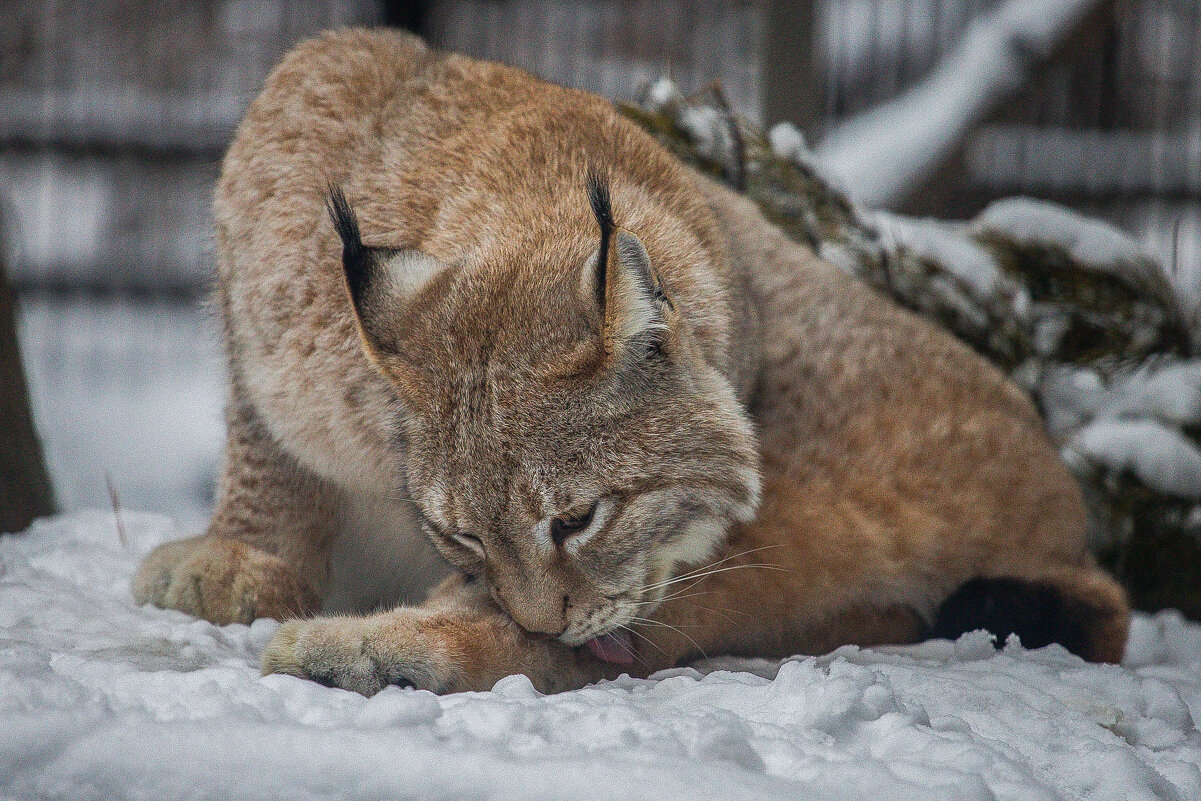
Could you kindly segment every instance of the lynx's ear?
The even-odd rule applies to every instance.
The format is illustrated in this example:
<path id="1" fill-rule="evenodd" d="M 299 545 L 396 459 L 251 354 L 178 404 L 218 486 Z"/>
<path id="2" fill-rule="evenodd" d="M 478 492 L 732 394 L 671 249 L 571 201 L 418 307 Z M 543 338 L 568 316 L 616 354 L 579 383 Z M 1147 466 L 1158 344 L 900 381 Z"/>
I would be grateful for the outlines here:
<path id="1" fill-rule="evenodd" d="M 417 250 L 368 247 L 362 241 L 356 216 L 340 188 L 331 187 L 327 199 L 327 207 L 334 226 L 342 242 L 342 259 L 346 283 L 354 308 L 364 346 L 371 357 L 395 354 L 397 337 L 408 301 L 444 268 L 442 264 L 429 255 Z"/>
<path id="2" fill-rule="evenodd" d="M 597 250 L 586 264 L 582 277 L 582 288 L 586 298 L 592 298 L 600 312 L 605 351 L 609 354 L 619 352 L 631 345 L 639 345 L 644 353 L 656 352 L 661 346 L 663 333 L 669 329 L 668 315 L 673 311 L 673 307 L 642 243 L 634 233 L 614 225 L 608 186 L 595 172 L 588 177 L 588 197 L 601 231 L 601 241 Z"/>

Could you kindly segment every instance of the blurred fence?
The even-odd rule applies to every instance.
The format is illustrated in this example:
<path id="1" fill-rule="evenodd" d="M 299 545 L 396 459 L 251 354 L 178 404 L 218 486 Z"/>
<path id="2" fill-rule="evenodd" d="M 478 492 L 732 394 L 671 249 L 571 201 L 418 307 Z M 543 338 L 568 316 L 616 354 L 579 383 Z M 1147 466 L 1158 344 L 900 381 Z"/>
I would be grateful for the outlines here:
<path id="1" fill-rule="evenodd" d="M 209 202 L 221 155 L 237 122 L 273 63 L 296 41 L 330 26 L 374 22 L 378 15 L 373 4 L 347 0 L 92 3 L 84 0 L 11 0 L 0 28 L 0 213 L 20 300 L 22 335 L 35 412 L 62 507 L 108 506 L 105 472 L 109 472 L 125 506 L 169 512 L 190 526 L 199 525 L 210 504 L 222 441 L 222 372 L 216 324 L 202 301 L 212 273 Z"/>
<path id="2" fill-rule="evenodd" d="M 294 42 L 328 26 L 376 22 L 395 11 L 365 0 L 316 0 L 92 3 L 81 0 L 10 0 L 0 32 L 0 211 L 24 308 L 23 331 L 37 414 L 65 507 L 108 503 L 102 474 L 109 469 L 127 504 L 198 518 L 204 512 L 220 449 L 220 370 L 215 326 L 198 302 L 211 276 L 208 203 L 221 152 L 271 64 Z M 1100 4 L 1094 20 L 1006 107 L 970 133 L 930 185 L 915 188 L 906 210 L 943 216 L 967 216 L 1000 195 L 1035 193 L 1111 219 L 1143 237 L 1151 251 L 1169 260 L 1177 227 L 1181 262 L 1201 263 L 1201 0 L 1125 0 Z M 544 77 L 617 98 L 633 99 L 644 84 L 666 71 L 687 91 L 718 80 L 734 109 L 762 122 L 764 86 L 778 85 L 777 65 L 764 51 L 766 2 L 658 0 L 436 0 L 400 5 L 434 45 L 522 66 Z M 790 5 L 816 9 L 813 73 L 791 76 L 824 112 L 810 133 L 818 134 L 920 82 L 1000 0 L 815 0 Z"/>
<path id="3" fill-rule="evenodd" d="M 680 85 L 694 90 L 718 79 L 734 108 L 758 122 L 762 36 L 762 4 L 732 0 L 689 2 L 682 0 L 623 0 L 603 2 L 557 2 L 553 0 L 436 0 L 430 4 L 425 33 L 437 46 L 478 57 L 517 65 L 547 79 L 618 99 L 635 100 L 640 89 L 664 74 L 670 74 Z"/>

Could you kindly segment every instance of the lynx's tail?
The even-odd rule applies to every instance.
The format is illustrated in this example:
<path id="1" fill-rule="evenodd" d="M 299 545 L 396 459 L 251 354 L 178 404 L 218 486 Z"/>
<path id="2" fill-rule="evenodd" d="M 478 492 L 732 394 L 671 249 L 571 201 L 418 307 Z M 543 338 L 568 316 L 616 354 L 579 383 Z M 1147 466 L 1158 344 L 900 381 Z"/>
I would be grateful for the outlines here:
<path id="1" fill-rule="evenodd" d="M 954 639 L 970 630 L 985 629 L 995 635 L 998 649 L 1010 634 L 1017 634 L 1023 646 L 1032 649 L 1055 643 L 1089 661 L 1119 663 L 1124 653 L 1129 623 L 1129 611 L 1124 592 L 1114 580 L 1096 569 L 1073 569 L 1045 579 L 1032 580 L 1010 577 L 977 577 L 963 584 L 940 605 L 930 632 L 931 637 Z"/>

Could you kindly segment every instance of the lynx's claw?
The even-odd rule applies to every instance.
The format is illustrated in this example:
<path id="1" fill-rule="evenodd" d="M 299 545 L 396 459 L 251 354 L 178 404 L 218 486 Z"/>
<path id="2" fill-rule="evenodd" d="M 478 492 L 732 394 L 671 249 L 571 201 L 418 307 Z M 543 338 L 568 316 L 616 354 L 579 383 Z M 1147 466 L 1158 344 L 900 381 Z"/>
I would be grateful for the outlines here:
<path id="1" fill-rule="evenodd" d="M 471 688 L 461 685 L 463 676 L 453 649 L 439 635 L 440 627 L 423 610 L 405 609 L 372 618 L 330 617 L 288 622 L 282 625 L 264 651 L 261 664 L 263 674 L 284 673 L 370 696 L 390 685 L 445 692 Z"/>
<path id="2" fill-rule="evenodd" d="M 152 551 L 140 566 L 132 582 L 134 596 L 138 603 L 150 603 L 160 607 L 179 610 L 221 625 L 232 623 L 249 623 L 258 617 L 284 619 L 307 615 L 319 607 L 319 599 L 294 570 L 277 557 L 233 539 L 210 536 L 202 536 L 164 544 Z"/>

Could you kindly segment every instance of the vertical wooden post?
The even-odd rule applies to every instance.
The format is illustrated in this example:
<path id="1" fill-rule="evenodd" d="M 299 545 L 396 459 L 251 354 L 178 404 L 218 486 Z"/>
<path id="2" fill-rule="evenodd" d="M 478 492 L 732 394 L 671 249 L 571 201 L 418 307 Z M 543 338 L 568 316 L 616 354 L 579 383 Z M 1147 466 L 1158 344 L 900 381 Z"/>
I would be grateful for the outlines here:
<path id="1" fill-rule="evenodd" d="M 51 486 L 34 426 L 17 338 L 14 296 L 8 282 L 3 259 L 0 253 L 0 533 L 23 531 L 35 518 L 55 513 L 55 504 Z"/>
<path id="2" fill-rule="evenodd" d="M 812 142 L 820 135 L 825 109 L 825 82 L 817 58 L 817 0 L 768 0 L 764 14 L 763 85 L 763 120 L 766 128 L 784 120 L 794 122 Z"/>
<path id="3" fill-rule="evenodd" d="M 403 29 L 420 36 L 425 36 L 428 22 L 429 3 L 424 0 L 382 0 L 382 21 L 384 25 Z"/>

